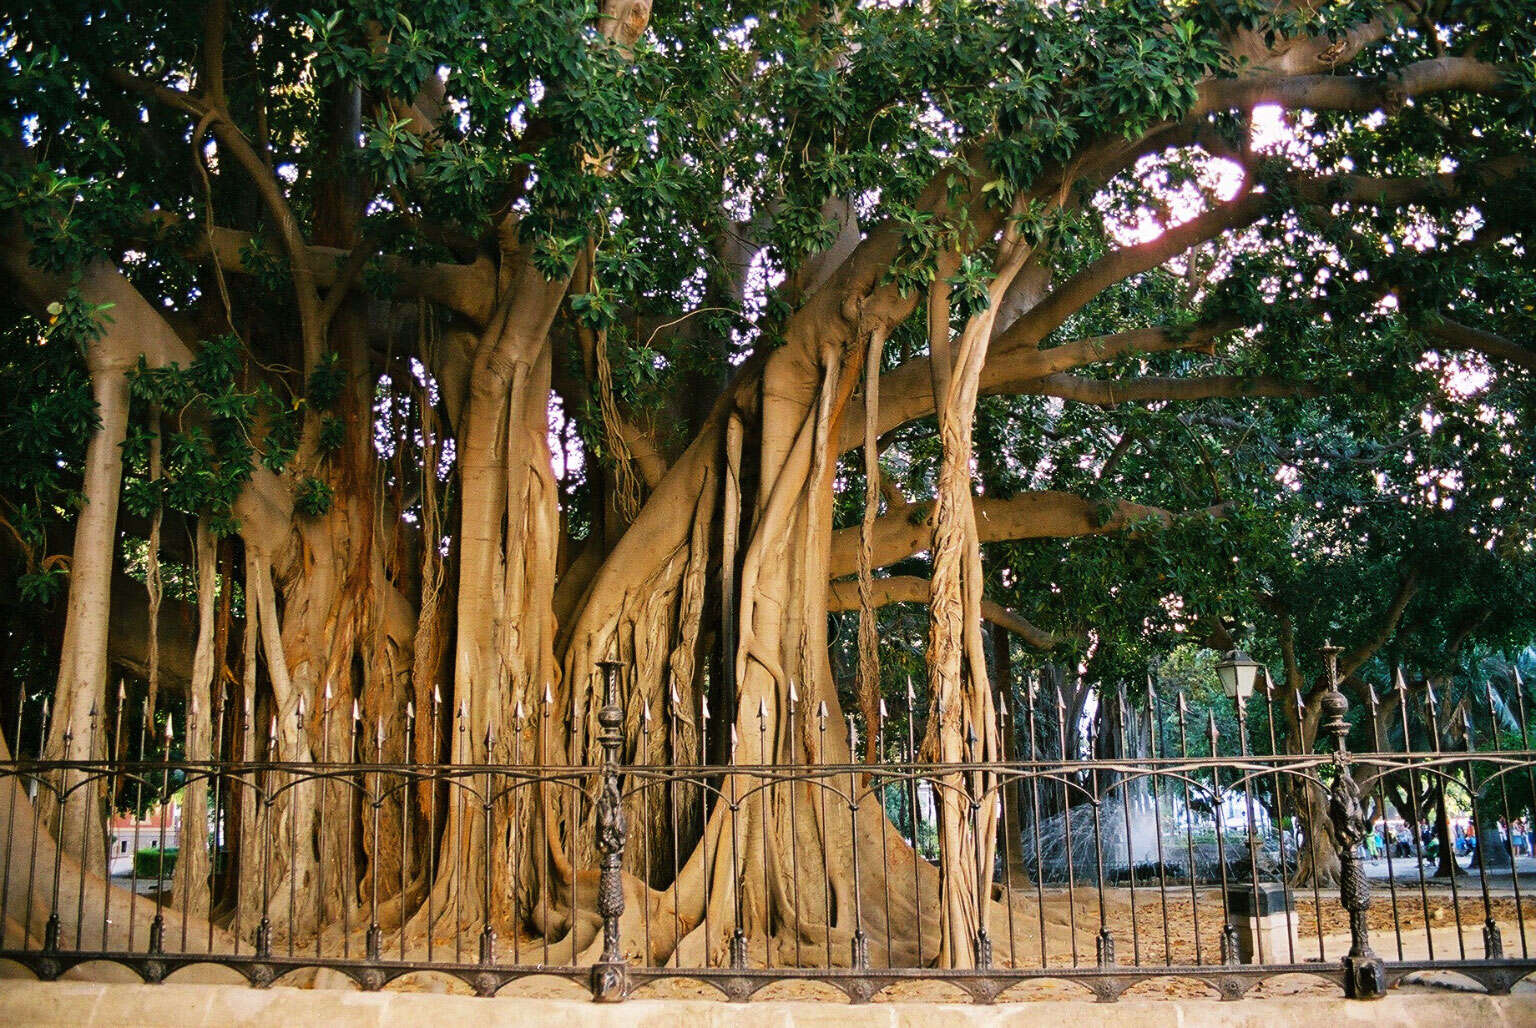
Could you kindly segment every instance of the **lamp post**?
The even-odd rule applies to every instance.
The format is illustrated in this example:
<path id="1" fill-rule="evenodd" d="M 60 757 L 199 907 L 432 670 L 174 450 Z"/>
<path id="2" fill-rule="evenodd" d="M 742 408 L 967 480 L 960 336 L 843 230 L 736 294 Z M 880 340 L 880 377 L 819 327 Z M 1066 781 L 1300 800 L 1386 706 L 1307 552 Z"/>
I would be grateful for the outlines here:
<path id="1" fill-rule="evenodd" d="M 1294 941 L 1291 935 L 1290 898 L 1283 883 L 1261 883 L 1258 862 L 1257 829 L 1254 812 L 1251 775 L 1245 767 L 1243 777 L 1243 794 L 1246 816 L 1249 882 L 1229 888 L 1227 904 L 1229 912 L 1237 914 L 1242 929 L 1237 938 L 1237 960 L 1248 963 L 1282 962 L 1286 955 L 1294 960 Z M 1245 764 L 1248 760 L 1246 702 L 1263 667 L 1240 649 L 1233 649 L 1215 666 L 1225 694 L 1234 701 L 1237 715 L 1240 757 Z"/>
<path id="2" fill-rule="evenodd" d="M 1261 665 L 1250 658 L 1246 652 L 1239 648 L 1228 652 L 1226 656 L 1215 668 L 1226 695 L 1237 703 L 1240 710 L 1252 693 Z"/>

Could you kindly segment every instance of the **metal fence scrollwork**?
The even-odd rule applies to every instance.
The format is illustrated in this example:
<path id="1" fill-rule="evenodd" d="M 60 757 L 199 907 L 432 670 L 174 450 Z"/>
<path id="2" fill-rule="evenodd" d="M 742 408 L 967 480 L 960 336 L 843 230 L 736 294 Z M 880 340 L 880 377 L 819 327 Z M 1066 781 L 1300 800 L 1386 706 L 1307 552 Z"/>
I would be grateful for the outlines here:
<path id="1" fill-rule="evenodd" d="M 1536 970 L 1527 897 L 1535 870 L 1536 766 L 1523 683 L 1455 687 L 1396 675 L 1382 694 L 1357 677 L 1340 681 L 1337 648 L 1324 648 L 1324 675 L 1309 696 L 1265 682 L 1253 696 L 1171 693 L 1156 683 L 1076 694 L 1043 677 L 997 698 L 1002 761 L 935 763 L 922 756 L 929 712 L 912 689 L 873 723 L 788 696 L 781 723 L 764 699 L 726 725 L 672 697 L 662 710 L 625 690 L 625 664 L 602 662 L 589 709 L 518 699 L 509 739 L 434 698 L 428 709 L 372 719 L 325 696 L 321 752 L 297 761 L 283 749 L 279 715 L 227 693 L 202 724 L 197 710 L 139 708 L 125 692 L 74 730 L 104 741 L 104 760 L 46 762 L 35 755 L 51 712 L 28 704 L 5 732 L 12 756 L 0 764 L 6 857 L 0 875 L 1 957 L 49 980 L 91 960 L 117 963 L 156 983 L 195 963 L 228 966 L 260 988 L 316 967 L 338 971 L 370 990 L 423 971 L 447 976 L 488 997 L 523 979 L 555 975 L 610 1003 L 699 982 L 736 1001 L 778 982 L 819 983 L 864 1002 L 893 987 L 936 981 L 982 1002 L 1084 992 L 1105 1001 L 1181 978 L 1231 999 L 1264 991 L 1271 980 L 1305 975 L 1315 987 L 1369 1000 L 1412 977 L 1457 975 L 1491 992 L 1509 991 Z M 746 755 L 783 754 L 780 738 L 794 738 L 813 760 L 749 763 Z M 945 803 L 972 849 L 945 856 Z M 211 759 L 187 760 L 180 747 L 196 731 L 210 739 Z"/>

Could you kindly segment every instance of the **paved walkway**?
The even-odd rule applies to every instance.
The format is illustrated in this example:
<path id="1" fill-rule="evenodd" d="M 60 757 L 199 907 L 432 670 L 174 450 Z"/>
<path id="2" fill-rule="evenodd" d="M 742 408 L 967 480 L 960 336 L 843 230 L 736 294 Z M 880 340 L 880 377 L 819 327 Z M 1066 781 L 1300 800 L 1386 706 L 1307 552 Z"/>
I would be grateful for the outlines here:
<path id="1" fill-rule="evenodd" d="M 1390 862 L 1383 856 L 1361 862 L 1369 877 L 1385 879 L 1391 873 L 1399 885 L 1418 882 L 1419 866 L 1417 855 L 1394 856 Z M 1490 885 L 1511 886 L 1512 870 L 1518 869 L 1522 892 L 1536 882 L 1536 856 L 1520 855 L 1498 866 L 1490 866 L 1486 868 Z M 1458 886 L 1470 881 L 1476 887 L 1479 871 L 1475 856 L 1458 857 L 1457 864 L 1465 873 L 1465 878 L 1458 878 Z M 1425 855 L 1423 866 L 1426 881 L 1430 884 L 1447 884 L 1448 879 L 1431 877 L 1438 866 L 1438 861 Z"/>
<path id="2" fill-rule="evenodd" d="M 1493 997 L 1477 994 L 1403 994 L 1368 1003 L 1323 997 L 1290 997 L 1224 1002 L 1208 1000 L 1129 1000 L 1103 1005 L 1085 1002 L 1039 1002 L 985 1006 L 896 1003 L 855 1006 L 829 1003 L 766 1002 L 743 1004 L 643 999 L 609 1006 L 577 1001 L 516 998 L 484 999 L 448 995 L 196 985 L 123 985 L 65 981 L 49 983 L 0 980 L 0 1024 L 108 1028 L 257 1025 L 267 1028 L 418 1028 L 423 1025 L 514 1025 L 518 1028 L 669 1028 L 674 1025 L 707 1028 L 997 1028 L 1004 1026 L 1055 1025 L 1077 1028 L 1205 1028 L 1267 1028 L 1324 1025 L 1330 1028 L 1379 1028 L 1475 1025 L 1490 1028 L 1527 1028 L 1536 1024 L 1536 995 Z"/>

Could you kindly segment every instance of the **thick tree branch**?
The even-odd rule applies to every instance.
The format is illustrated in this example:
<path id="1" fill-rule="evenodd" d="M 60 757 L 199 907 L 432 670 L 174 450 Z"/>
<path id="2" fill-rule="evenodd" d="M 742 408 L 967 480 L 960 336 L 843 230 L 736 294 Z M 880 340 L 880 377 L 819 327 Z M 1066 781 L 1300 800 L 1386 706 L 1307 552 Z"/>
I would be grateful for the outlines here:
<path id="1" fill-rule="evenodd" d="M 1120 380 L 1093 379 L 1069 374 L 1056 374 L 996 391 L 1026 393 L 1054 396 L 1079 402 L 1107 406 L 1130 402 L 1183 401 L 1216 398 L 1310 398 L 1323 395 L 1324 387 L 1318 383 L 1289 380 L 1266 376 L 1249 377 L 1220 375 L 1189 378 L 1143 377 Z"/>
<path id="2" fill-rule="evenodd" d="M 142 78 L 122 69 L 111 69 L 107 76 L 116 84 L 188 114 L 210 128 L 220 146 L 244 169 L 276 226 L 289 260 L 302 329 L 306 368 L 314 366 L 320 358 L 324 334 L 320 297 L 302 230 L 274 174 L 226 111 L 204 99 Z"/>
<path id="3" fill-rule="evenodd" d="M 1148 517 L 1169 525 L 1178 515 L 1165 509 L 1118 500 L 1097 502 L 1066 492 L 1042 491 L 1022 494 L 1010 499 L 978 498 L 975 503 L 979 543 L 1040 538 L 1067 538 L 1116 532 Z M 887 514 L 876 520 L 871 535 L 874 554 L 872 566 L 881 567 L 928 549 L 932 545 L 931 504 L 915 504 L 912 508 Z M 833 532 L 828 574 L 835 579 L 856 572 L 859 529 L 851 528 Z"/>
<path id="4" fill-rule="evenodd" d="M 472 264 L 418 263 L 401 257 L 377 257 L 390 278 L 397 296 L 423 299 L 440 304 L 462 314 L 479 326 L 487 325 L 492 315 L 496 298 L 496 273 L 493 260 L 482 256 Z M 334 291 L 354 261 L 353 251 L 309 244 L 306 248 L 317 286 Z M 251 244 L 252 234 L 235 229 L 216 227 L 209 234 L 213 257 L 225 271 L 250 275 L 240 252 Z"/>
<path id="5" fill-rule="evenodd" d="M 350 251 L 337 269 L 335 279 L 323 301 L 318 315 L 320 324 L 328 327 L 334 319 L 350 291 L 360 278 L 368 260 L 377 252 L 374 243 L 366 238 L 358 241 L 357 245 Z"/>
<path id="6" fill-rule="evenodd" d="M 1231 229 L 1251 224 L 1275 208 L 1275 197 L 1249 188 L 1231 201 L 1219 205 L 1147 241 L 1112 251 L 1063 283 L 998 337 L 994 352 L 999 354 L 1017 347 L 1033 347 L 1106 288 L 1116 282 L 1158 266 L 1176 256 Z M 1289 183 L 1292 196 L 1302 204 L 1362 203 L 1394 207 L 1431 198 L 1458 199 L 1482 192 L 1468 185 L 1487 188 L 1520 175 L 1531 163 L 1524 155 L 1497 158 L 1452 172 L 1414 177 L 1324 176 L 1298 178 Z"/>
<path id="7" fill-rule="evenodd" d="M 1052 375 L 1089 364 L 1138 354 L 1191 350 L 1210 352 L 1212 339 L 1239 326 L 1235 321 L 1219 321 L 1186 328 L 1146 328 L 1081 339 L 1044 350 L 1024 348 L 992 356 L 982 368 L 979 383 L 981 393 L 990 394 L 1033 392 L 1031 386 Z M 928 357 L 914 359 L 883 375 L 880 384 L 881 399 L 879 429 L 882 434 L 904 423 L 932 413 L 934 407 Z M 853 398 L 840 428 L 839 446 L 842 451 L 858 446 L 862 438 L 862 400 Z"/>
<path id="8" fill-rule="evenodd" d="M 228 13 L 226 0 L 210 0 L 205 9 L 201 72 L 198 83 L 201 92 L 211 106 L 222 109 L 226 104 L 224 64 L 224 46 Z"/>
<path id="9" fill-rule="evenodd" d="M 1030 391 L 1028 383 L 1092 363 L 1135 354 L 1199 348 L 1222 333 L 1240 327 L 1236 321 L 1220 321 L 1181 330 L 1162 328 L 1135 330 L 1040 350 L 1036 348 L 1042 339 L 1114 282 L 1146 271 L 1226 231 L 1251 224 L 1275 209 L 1273 198 L 1263 192 L 1249 192 L 1167 231 L 1153 240 L 1114 251 L 1053 290 L 995 340 L 980 380 L 983 392 Z M 1523 174 L 1531 162 L 1523 156 L 1501 157 L 1453 172 L 1414 177 L 1325 176 L 1299 179 L 1291 183 L 1291 197 L 1303 204 L 1359 203 L 1390 206 L 1431 199 L 1464 200 Z M 933 411 L 928 358 L 916 358 L 884 375 L 881 384 L 881 433 Z M 841 423 L 839 449 L 844 452 L 859 445 L 863 428 L 859 401 L 854 399 Z"/>
<path id="10" fill-rule="evenodd" d="M 1437 322 L 1422 325 L 1422 329 L 1427 335 L 1445 342 L 1454 348 L 1482 353 L 1486 356 L 1510 362 L 1529 371 L 1536 372 L 1536 349 L 1521 345 L 1502 336 L 1443 317 Z"/>
<path id="11" fill-rule="evenodd" d="M 1018 635 L 1031 647 L 1041 650 L 1049 650 L 1061 644 L 1063 637 L 1039 628 L 1009 609 L 990 600 L 982 600 L 982 614 L 985 619 Z M 893 576 L 873 579 L 873 602 L 876 607 L 902 602 L 928 604 L 932 584 L 929 579 L 916 576 Z M 832 581 L 828 588 L 828 610 L 834 612 L 858 609 L 859 604 L 857 580 Z"/>
<path id="12" fill-rule="evenodd" d="M 1340 677 L 1347 677 L 1353 674 L 1390 639 L 1405 609 L 1417 591 L 1419 573 L 1411 568 L 1403 577 L 1393 598 L 1373 634 L 1354 649 L 1341 656 L 1339 666 Z"/>
<path id="13" fill-rule="evenodd" d="M 1501 93 L 1510 91 L 1510 83 L 1502 67 L 1463 57 L 1443 57 L 1416 62 L 1385 78 L 1323 74 L 1212 80 L 1202 85 L 1193 113 L 1204 114 L 1226 109 L 1248 109 L 1261 104 L 1273 104 L 1281 107 L 1354 111 L 1394 110 L 1409 98 L 1450 91 Z"/>

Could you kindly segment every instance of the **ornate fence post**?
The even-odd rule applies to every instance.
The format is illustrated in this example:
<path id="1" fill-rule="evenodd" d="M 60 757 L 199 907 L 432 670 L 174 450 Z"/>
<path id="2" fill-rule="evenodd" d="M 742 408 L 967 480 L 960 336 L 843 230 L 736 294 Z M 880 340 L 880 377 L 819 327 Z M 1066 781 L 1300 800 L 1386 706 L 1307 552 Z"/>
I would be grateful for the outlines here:
<path id="1" fill-rule="evenodd" d="M 993 957 L 993 945 L 988 931 L 989 889 L 984 886 L 991 876 L 992 856 L 983 846 L 980 826 L 982 791 L 984 779 L 980 770 L 967 775 L 966 790 L 970 797 L 969 810 L 971 833 L 976 849 L 977 927 L 974 943 L 977 969 L 990 969 Z M 976 763 L 980 752 L 979 738 L 973 725 L 968 724 L 966 736 L 967 758 Z"/>
<path id="2" fill-rule="evenodd" d="M 1345 718 L 1349 705 L 1338 686 L 1338 647 L 1328 644 L 1321 649 L 1325 660 L 1328 691 L 1322 698 L 1323 731 L 1331 736 L 1335 776 L 1330 793 L 1329 815 L 1341 848 L 1341 903 L 1348 912 L 1352 946 L 1344 961 L 1346 995 L 1352 998 L 1372 999 L 1384 996 L 1386 985 L 1383 960 L 1370 947 L 1367 914 L 1370 903 L 1370 885 L 1356 851 L 1371 829 L 1361 805 L 1359 788 L 1352 774 L 1347 746 L 1348 723 Z"/>
<path id="3" fill-rule="evenodd" d="M 1095 940 L 1095 962 L 1098 967 L 1105 968 L 1114 966 L 1117 962 L 1114 938 L 1106 925 L 1101 925 Z"/>
<path id="4" fill-rule="evenodd" d="M 594 1000 L 600 1002 L 617 1002 L 625 998 L 629 987 L 628 969 L 620 947 L 620 918 L 624 908 L 621 871 L 622 857 L 627 835 L 627 826 L 620 789 L 619 768 L 623 713 L 618 697 L 616 677 L 621 662 L 607 660 L 599 662 L 604 676 L 604 702 L 597 716 L 603 732 L 600 739 L 603 750 L 602 786 L 596 804 L 597 847 L 602 856 L 597 905 L 603 925 L 603 949 L 600 959 L 592 968 L 591 984 Z"/>

